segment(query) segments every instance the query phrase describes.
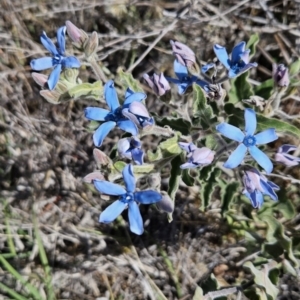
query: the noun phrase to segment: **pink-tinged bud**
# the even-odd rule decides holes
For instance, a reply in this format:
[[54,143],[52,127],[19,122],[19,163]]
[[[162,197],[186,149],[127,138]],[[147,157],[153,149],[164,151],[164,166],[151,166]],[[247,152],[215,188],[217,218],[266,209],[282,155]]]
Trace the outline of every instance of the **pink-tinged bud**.
[[154,124],[154,120],[149,114],[146,107],[140,102],[136,101],[133,101],[129,106],[129,108],[126,108],[122,110],[122,114],[127,118],[133,122],[136,126],[143,129],[147,129],[151,128]]
[[167,193],[163,191],[161,191],[162,199],[158,202],[156,204],[157,207],[161,210],[167,213],[172,213],[174,210],[174,203]]
[[87,34],[82,30],[77,27],[70,21],[66,21],[66,26],[67,32],[69,36],[72,40],[77,48],[82,49],[84,45],[88,39],[89,38]]
[[159,75],[158,75],[154,73],[153,76],[149,76],[148,74],[144,74],[143,77],[146,81],[150,87],[155,93],[158,96],[162,96],[166,94],[167,92],[171,90],[169,83],[164,76],[163,72]]
[[260,183],[261,177],[261,175],[256,169],[252,168],[246,171],[245,170],[245,174],[243,177],[243,181],[245,188],[249,193],[253,193],[256,190],[263,192],[263,190]]
[[278,64],[273,64],[273,68],[272,73],[275,84],[280,87],[286,87],[289,85],[290,81],[289,79],[288,68],[287,68],[282,64],[276,65]]
[[83,178],[83,181],[89,183],[93,183],[94,180],[105,180],[104,176],[98,171],[97,171],[90,173]]
[[192,143],[179,143],[179,146],[183,149],[188,152],[187,156],[188,160],[188,162],[180,166],[181,169],[194,168],[201,166],[205,166],[211,164],[214,159],[215,152],[210,149],[206,147],[198,148]]
[[46,87],[47,79],[48,81],[48,76],[40,73],[32,72],[31,75],[33,79],[38,85],[42,87]]
[[278,162],[279,162],[289,167],[298,165],[300,162],[300,158],[292,155],[288,153],[297,150],[297,147],[293,145],[284,144],[286,145],[282,145],[278,150],[278,151],[275,155],[275,161]]
[[195,54],[189,47],[184,44],[177,41],[170,40],[170,43],[172,47],[173,53],[180,64],[188,68],[191,68],[195,66],[196,64],[196,58]]
[[94,148],[93,153],[94,158],[99,168],[101,168],[101,166],[105,166],[111,163],[111,161],[109,157],[103,152],[100,150],[96,148]]
[[49,102],[53,104],[58,104],[62,101],[60,101],[61,95],[60,93],[54,90],[41,90],[40,93],[40,95],[44,98]]

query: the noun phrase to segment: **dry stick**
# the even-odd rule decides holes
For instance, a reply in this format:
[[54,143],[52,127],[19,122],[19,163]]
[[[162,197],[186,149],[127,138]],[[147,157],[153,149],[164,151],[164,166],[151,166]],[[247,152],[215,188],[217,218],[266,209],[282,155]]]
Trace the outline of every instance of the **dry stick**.
[[182,16],[184,16],[189,10],[189,8],[187,8],[181,12],[177,18],[177,19],[172,22],[168,27],[163,30],[162,31],[161,33],[154,41],[146,50],[134,64],[130,66],[128,70],[126,71],[127,73],[132,72],[133,68],[134,70],[136,66],[140,64],[140,63],[146,56],[155,46],[163,37],[165,35],[171,30],[173,29],[173,28]]

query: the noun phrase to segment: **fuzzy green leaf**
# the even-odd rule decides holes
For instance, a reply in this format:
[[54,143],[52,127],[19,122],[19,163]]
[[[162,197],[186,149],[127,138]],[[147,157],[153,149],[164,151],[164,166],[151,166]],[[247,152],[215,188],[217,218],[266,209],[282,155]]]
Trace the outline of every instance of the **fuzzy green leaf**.
[[168,155],[173,155],[180,154],[182,151],[178,144],[178,135],[174,135],[176,136],[172,137],[161,143],[160,144],[159,146],[163,153],[167,154]]
[[259,41],[259,35],[257,33],[250,35],[250,38],[247,43],[246,48],[250,49],[250,58],[252,58],[256,52],[256,47]]
[[67,91],[72,98],[76,99],[81,98],[88,99],[92,99],[99,100],[103,94],[103,87],[101,82],[99,81],[97,81],[93,83],[84,83],[77,85]]
[[145,164],[141,165],[134,165],[133,167],[134,173],[140,173],[147,174],[154,170],[154,167],[156,167],[152,164]]
[[253,90],[254,90],[254,94],[263,98],[266,100],[270,98],[273,90],[274,85],[274,81],[273,79],[269,79],[263,82],[259,85],[254,87]]
[[246,72],[235,78],[231,80],[231,89],[230,89],[228,94],[229,100],[229,102],[234,104],[239,102],[243,100],[244,99],[249,99],[254,93],[251,84],[248,82],[249,72]]
[[290,76],[297,75],[299,73],[300,69],[300,59],[297,59],[296,61],[292,63],[289,67],[289,74]]
[[144,92],[140,83],[138,80],[134,79],[131,73],[128,73],[124,72],[120,67],[117,72],[124,89],[127,89],[128,87],[135,92]]
[[190,134],[191,124],[190,122],[184,119],[180,118],[174,118],[170,117],[162,118],[156,117],[155,120],[156,120],[156,124],[160,126],[170,126],[173,130],[181,132],[184,135],[188,135]]
[[[276,286],[272,283],[269,277],[269,272],[270,268],[269,264],[265,266],[262,270],[258,270],[252,263],[252,262],[249,261],[244,264],[244,267],[248,268],[254,276],[254,280],[257,285],[258,286],[263,289],[272,300],[275,300],[279,292],[279,291]],[[274,263],[274,267],[276,267],[275,265]]]

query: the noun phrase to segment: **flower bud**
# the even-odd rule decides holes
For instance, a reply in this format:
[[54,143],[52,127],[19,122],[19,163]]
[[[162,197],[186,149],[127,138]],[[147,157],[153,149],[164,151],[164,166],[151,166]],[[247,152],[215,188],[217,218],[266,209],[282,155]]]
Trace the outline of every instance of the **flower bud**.
[[61,101],[61,94],[58,92],[54,90],[41,90],[39,94],[49,102],[53,104],[59,104]]
[[149,76],[148,74],[144,74],[143,77],[146,81],[150,87],[155,93],[158,96],[162,96],[166,94],[167,92],[171,90],[169,83],[164,76],[163,72],[159,75],[158,75],[154,73],[153,76]]
[[129,107],[122,110],[122,114],[127,118],[133,122],[137,127],[144,129],[148,129],[154,125],[154,120],[152,116],[151,118],[145,106],[140,102],[134,101],[129,106]]
[[297,150],[297,147],[293,145],[290,145],[286,144],[284,145],[283,145],[279,148],[277,153],[275,155],[275,161],[279,162],[289,167],[298,165],[300,162],[300,158],[289,154],[289,152]]
[[124,138],[119,140],[117,146],[118,153],[120,157],[124,157],[134,161],[136,164],[141,165],[143,164],[143,160],[144,154],[143,150],[141,150],[141,143],[139,139],[135,137],[132,137],[128,138]]
[[279,187],[275,184],[267,179],[264,175],[260,174],[260,172],[254,168],[250,168],[244,171],[243,182],[245,188],[242,193],[250,200],[253,207],[259,209],[263,203],[263,196],[268,195],[272,200],[277,201],[278,197],[274,191],[279,190]]
[[88,58],[94,54],[97,51],[98,45],[99,40],[98,35],[96,31],[94,31],[87,41],[84,47],[85,56]]
[[97,179],[98,180],[105,180],[104,176],[98,171],[97,171],[90,173],[83,178],[83,181],[89,183],[93,183],[93,181]]
[[276,85],[279,87],[286,87],[289,85],[290,81],[289,79],[288,68],[285,67],[284,64],[278,64],[280,65],[274,64],[273,63],[273,68],[272,73],[275,84]]
[[205,166],[211,164],[214,158],[215,152],[210,149],[206,147],[198,148],[192,143],[179,143],[179,146],[183,149],[188,152],[187,157],[188,158],[188,162],[180,166],[181,169],[194,168],[198,167],[199,166]]
[[47,79],[48,81],[48,76],[41,73],[32,72],[31,75],[33,79],[38,85],[42,87],[46,87]]
[[99,168],[104,167],[102,166],[106,166],[112,163],[110,159],[105,153],[100,150],[96,148],[94,148],[93,151],[93,155],[96,162]]
[[174,210],[174,202],[165,191],[161,191],[162,197],[162,199],[158,202],[156,204],[157,207],[161,210],[167,213],[172,213]]
[[69,36],[72,40],[74,43],[75,47],[80,48],[78,49],[83,49],[85,44],[89,37],[88,36],[84,31],[78,28],[70,21],[66,21],[66,29]]
[[170,40],[170,43],[172,47],[173,53],[180,64],[188,68],[191,67],[193,67],[196,63],[196,59],[195,54],[189,47],[184,44],[177,41]]

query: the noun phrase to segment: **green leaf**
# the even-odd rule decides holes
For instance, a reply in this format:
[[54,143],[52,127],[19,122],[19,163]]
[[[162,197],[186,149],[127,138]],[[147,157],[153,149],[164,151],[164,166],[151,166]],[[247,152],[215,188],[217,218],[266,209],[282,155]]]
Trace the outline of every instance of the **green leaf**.
[[173,155],[180,154],[182,151],[178,144],[178,136],[177,134],[173,137],[172,137],[161,143],[160,144],[159,146],[163,153],[165,153],[168,155]]
[[200,112],[206,108],[207,104],[206,105],[207,101],[205,95],[202,89],[199,85],[195,84],[193,84],[193,114],[196,115]]
[[156,152],[155,153],[150,150],[147,151],[147,156],[150,162],[156,161],[159,160],[163,158],[162,152],[160,148],[157,148]]
[[209,148],[213,150],[216,149],[219,144],[218,141],[218,139],[216,139],[215,134],[209,134],[205,136],[205,145],[208,149]]
[[248,82],[249,72],[246,72],[231,80],[231,88],[228,93],[229,101],[229,102],[235,104],[243,100],[244,99],[249,99],[254,93],[252,87],[252,85]]
[[[200,192],[201,202],[201,206],[200,208],[203,212],[205,209],[209,204],[211,199],[212,199],[212,195],[217,185],[217,179],[220,175],[221,174],[221,170],[219,169],[214,167],[213,171],[210,174],[210,176],[208,180],[203,182],[201,182]],[[202,169],[201,171],[200,169],[200,175],[201,173]]]
[[193,122],[196,126],[200,122],[203,128],[207,128],[210,127],[211,123],[212,123],[211,120],[214,116],[214,114],[213,110],[211,106],[207,104],[207,100],[205,96],[204,92],[201,87],[195,84],[193,84]]
[[162,118],[157,117],[155,118],[157,125],[162,126],[170,126],[173,130],[181,132],[184,135],[188,135],[190,134],[191,124],[190,122],[184,119],[180,118],[174,118],[170,117]]
[[97,81],[93,83],[85,83],[79,84],[68,90],[69,95],[73,98],[76,99],[80,98],[89,99],[93,99],[98,100],[102,97],[103,93],[103,87],[101,81]]
[[[244,267],[249,268],[251,272],[254,276],[254,280],[257,286],[258,286],[263,289],[272,300],[275,300],[279,292],[279,291],[276,286],[272,283],[268,275],[269,275],[269,270],[271,269],[269,264],[265,265],[263,269],[259,270],[252,264],[253,263],[249,261],[244,264]],[[273,268],[274,267],[278,266],[276,265],[274,264]]]
[[122,161],[118,161],[114,163],[114,167],[118,172],[122,172],[124,168],[126,165],[126,163]]
[[128,87],[135,92],[144,92],[140,83],[138,80],[134,79],[131,73],[128,73],[124,72],[120,67],[117,72],[124,89],[127,89]]
[[229,209],[230,205],[234,198],[237,192],[239,187],[240,187],[240,183],[238,182],[233,182],[226,184],[225,182],[224,186],[223,184],[224,188],[221,188],[221,197],[222,208],[221,210],[223,214]]
[[171,175],[169,179],[168,193],[170,197],[173,201],[175,201],[175,197],[177,190],[178,190],[181,176],[181,171],[180,167],[181,163],[181,159],[179,155],[177,155],[171,162],[171,169],[170,173]]
[[300,137],[300,129],[299,129],[295,126],[280,120],[272,118],[268,118],[260,114],[257,114],[257,131],[262,131],[269,128],[275,128],[276,131],[279,132],[290,134],[294,136]]
[[256,47],[259,41],[259,35],[257,33],[250,35],[250,38],[247,43],[246,48],[249,49],[250,49],[250,58],[253,57],[256,52]]
[[182,172],[182,179],[184,183],[188,186],[193,186],[195,182],[195,180],[191,175],[190,177],[189,171],[190,173],[190,169],[184,169]]
[[156,167],[152,164],[145,164],[141,165],[134,165],[133,167],[134,173],[140,173],[147,174],[154,170],[154,167]]
[[253,90],[254,90],[254,94],[263,98],[266,100],[268,100],[271,96],[273,89],[274,85],[274,81],[273,79],[269,79],[263,82],[259,85],[254,87]]
[[297,75],[299,73],[300,69],[300,58],[299,58],[289,66],[289,74],[290,76]]
[[[269,246],[271,246],[275,243],[276,243],[284,250],[285,250],[287,257],[293,262],[295,267],[299,267],[299,264],[297,260],[294,255],[292,247],[292,239],[285,235],[283,225],[272,216],[266,215],[259,215],[262,219],[267,225],[268,227],[267,234],[266,238],[269,243]],[[269,252],[270,255],[274,255],[273,250],[271,251],[273,252]],[[266,246],[265,250],[267,251],[270,247],[268,249]],[[268,246],[268,244],[265,245]]]
[[203,291],[198,285],[196,289],[192,300],[203,300],[205,299],[203,293]]

